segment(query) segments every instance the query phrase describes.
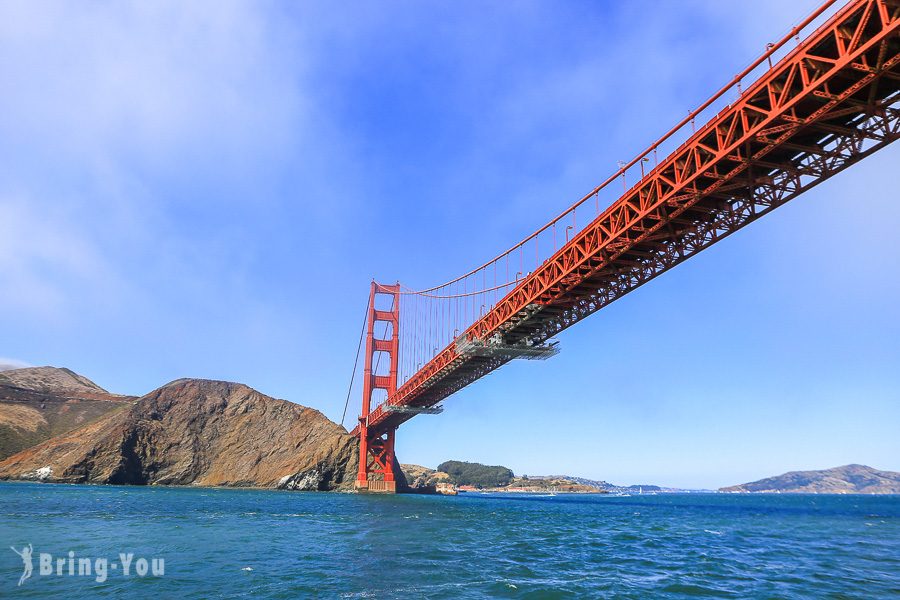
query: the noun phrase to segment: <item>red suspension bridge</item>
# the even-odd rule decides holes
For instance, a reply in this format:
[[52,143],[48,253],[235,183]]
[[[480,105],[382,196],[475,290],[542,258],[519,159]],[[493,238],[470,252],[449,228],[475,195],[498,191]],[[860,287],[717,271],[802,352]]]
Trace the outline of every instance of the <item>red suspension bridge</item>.
[[853,0],[838,8],[833,0],[824,4],[685,119],[564,212],[507,251],[454,280],[424,290],[372,283],[366,327],[362,410],[353,433],[360,438],[360,457],[356,488],[371,491],[395,492],[394,440],[397,427],[417,414],[441,412],[440,401],[515,358],[544,359],[558,352],[552,337],[561,331],[900,137],[900,0]]

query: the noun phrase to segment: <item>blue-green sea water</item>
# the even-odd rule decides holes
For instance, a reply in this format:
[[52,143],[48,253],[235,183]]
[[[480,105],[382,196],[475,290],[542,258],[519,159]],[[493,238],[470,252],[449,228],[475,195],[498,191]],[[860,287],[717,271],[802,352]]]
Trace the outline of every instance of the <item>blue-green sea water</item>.
[[[620,497],[588,495],[536,496],[464,494],[457,497],[389,496],[191,488],[115,487],[2,483],[0,491],[0,598],[301,598],[305,597],[428,598],[694,598],[900,598],[900,497],[853,496],[669,495]],[[9,547],[19,549],[32,547],[33,574],[19,585],[24,563]],[[106,581],[99,581],[95,567],[99,558],[108,560]],[[129,576],[123,575],[119,554],[132,554]],[[152,558],[163,559],[164,574],[152,576]],[[78,558],[91,563],[91,574],[78,575]],[[52,559],[52,570],[41,574],[41,553]],[[140,578],[134,569],[140,559],[147,559],[147,574]],[[68,575],[70,550],[74,575]]]

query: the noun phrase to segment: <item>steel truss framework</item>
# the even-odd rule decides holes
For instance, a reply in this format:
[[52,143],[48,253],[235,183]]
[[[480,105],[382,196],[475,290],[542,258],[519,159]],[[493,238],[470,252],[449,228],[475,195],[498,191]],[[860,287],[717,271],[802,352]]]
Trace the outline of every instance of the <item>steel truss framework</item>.
[[[400,389],[388,394],[387,406],[429,407],[509,361],[513,356],[465,352],[460,349],[492,340],[510,346],[539,344],[576,322],[785,203],[900,137],[900,0],[853,0],[814,32],[676,150],[509,293],[502,301],[408,380]],[[389,433],[414,414],[379,408],[367,415],[367,435]]]
[[[372,432],[369,427],[369,418],[375,390],[383,390],[388,398],[396,392],[399,349],[399,285],[384,285],[372,282],[369,296],[362,407],[356,431],[359,437],[359,458],[356,489],[363,491],[396,492],[394,468],[394,442],[396,428],[381,428]],[[390,298],[390,310],[380,310],[375,307],[380,296]],[[388,363],[388,375],[378,375],[380,358],[387,355]],[[375,333],[378,323],[383,323],[385,339],[376,337]],[[379,360],[375,360],[376,353],[380,353]]]

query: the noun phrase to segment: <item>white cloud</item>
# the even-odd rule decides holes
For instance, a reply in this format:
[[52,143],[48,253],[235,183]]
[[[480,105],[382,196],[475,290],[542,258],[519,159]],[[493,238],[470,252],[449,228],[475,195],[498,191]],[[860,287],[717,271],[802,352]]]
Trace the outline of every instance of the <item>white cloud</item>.
[[252,211],[281,199],[263,189],[301,143],[308,143],[326,124],[312,119],[312,106],[302,84],[304,63],[299,37],[259,5],[244,2],[184,3],[175,2],[98,4],[9,2],[0,5],[0,87],[10,92],[0,95],[0,286],[9,292],[0,297],[0,310],[55,321],[74,317],[86,307],[124,305],[139,296],[152,302],[160,285],[214,297],[237,278],[248,254],[239,227],[197,232],[209,218],[235,211]]
[[28,367],[33,366],[25,362],[15,359],[10,358],[0,357],[0,371],[4,371]]
[[[305,103],[276,44],[289,42],[254,5],[234,2],[213,3],[127,3],[86,5],[71,3],[5,3],[0,10],[0,85],[16,92],[2,95],[0,129],[10,142],[52,160],[75,160],[80,168],[101,169],[108,163],[127,164],[136,170],[172,175],[189,159],[197,169],[218,167],[231,176],[271,158],[289,142],[289,133],[300,127]],[[297,70],[298,56],[292,55],[289,67]]]
[[5,313],[38,315],[47,318],[61,318],[67,305],[76,304],[76,295],[99,297],[108,294],[113,286],[117,285],[114,273],[95,245],[68,223],[78,221],[61,208],[44,206],[18,198],[3,196],[0,200],[0,288],[9,291],[0,297],[0,311]]

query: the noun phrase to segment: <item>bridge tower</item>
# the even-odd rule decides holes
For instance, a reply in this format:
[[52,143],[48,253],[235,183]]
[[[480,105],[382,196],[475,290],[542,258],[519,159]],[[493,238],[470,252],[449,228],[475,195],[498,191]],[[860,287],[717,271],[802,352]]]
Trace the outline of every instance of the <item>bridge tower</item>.
[[[383,390],[386,394],[385,400],[397,391],[399,347],[399,315],[400,285],[380,285],[373,280],[370,291],[364,371],[362,407],[359,419],[359,468],[355,486],[358,491],[396,493],[396,485],[394,469],[394,442],[396,426],[383,433],[369,437],[368,422],[375,390]],[[386,323],[384,338],[375,337],[376,324]],[[382,310],[377,308],[377,302],[384,302],[384,298],[390,298],[390,309]],[[386,357],[389,362],[387,375],[378,375],[384,370],[379,367]],[[381,475],[380,479],[370,479],[369,475]]]

